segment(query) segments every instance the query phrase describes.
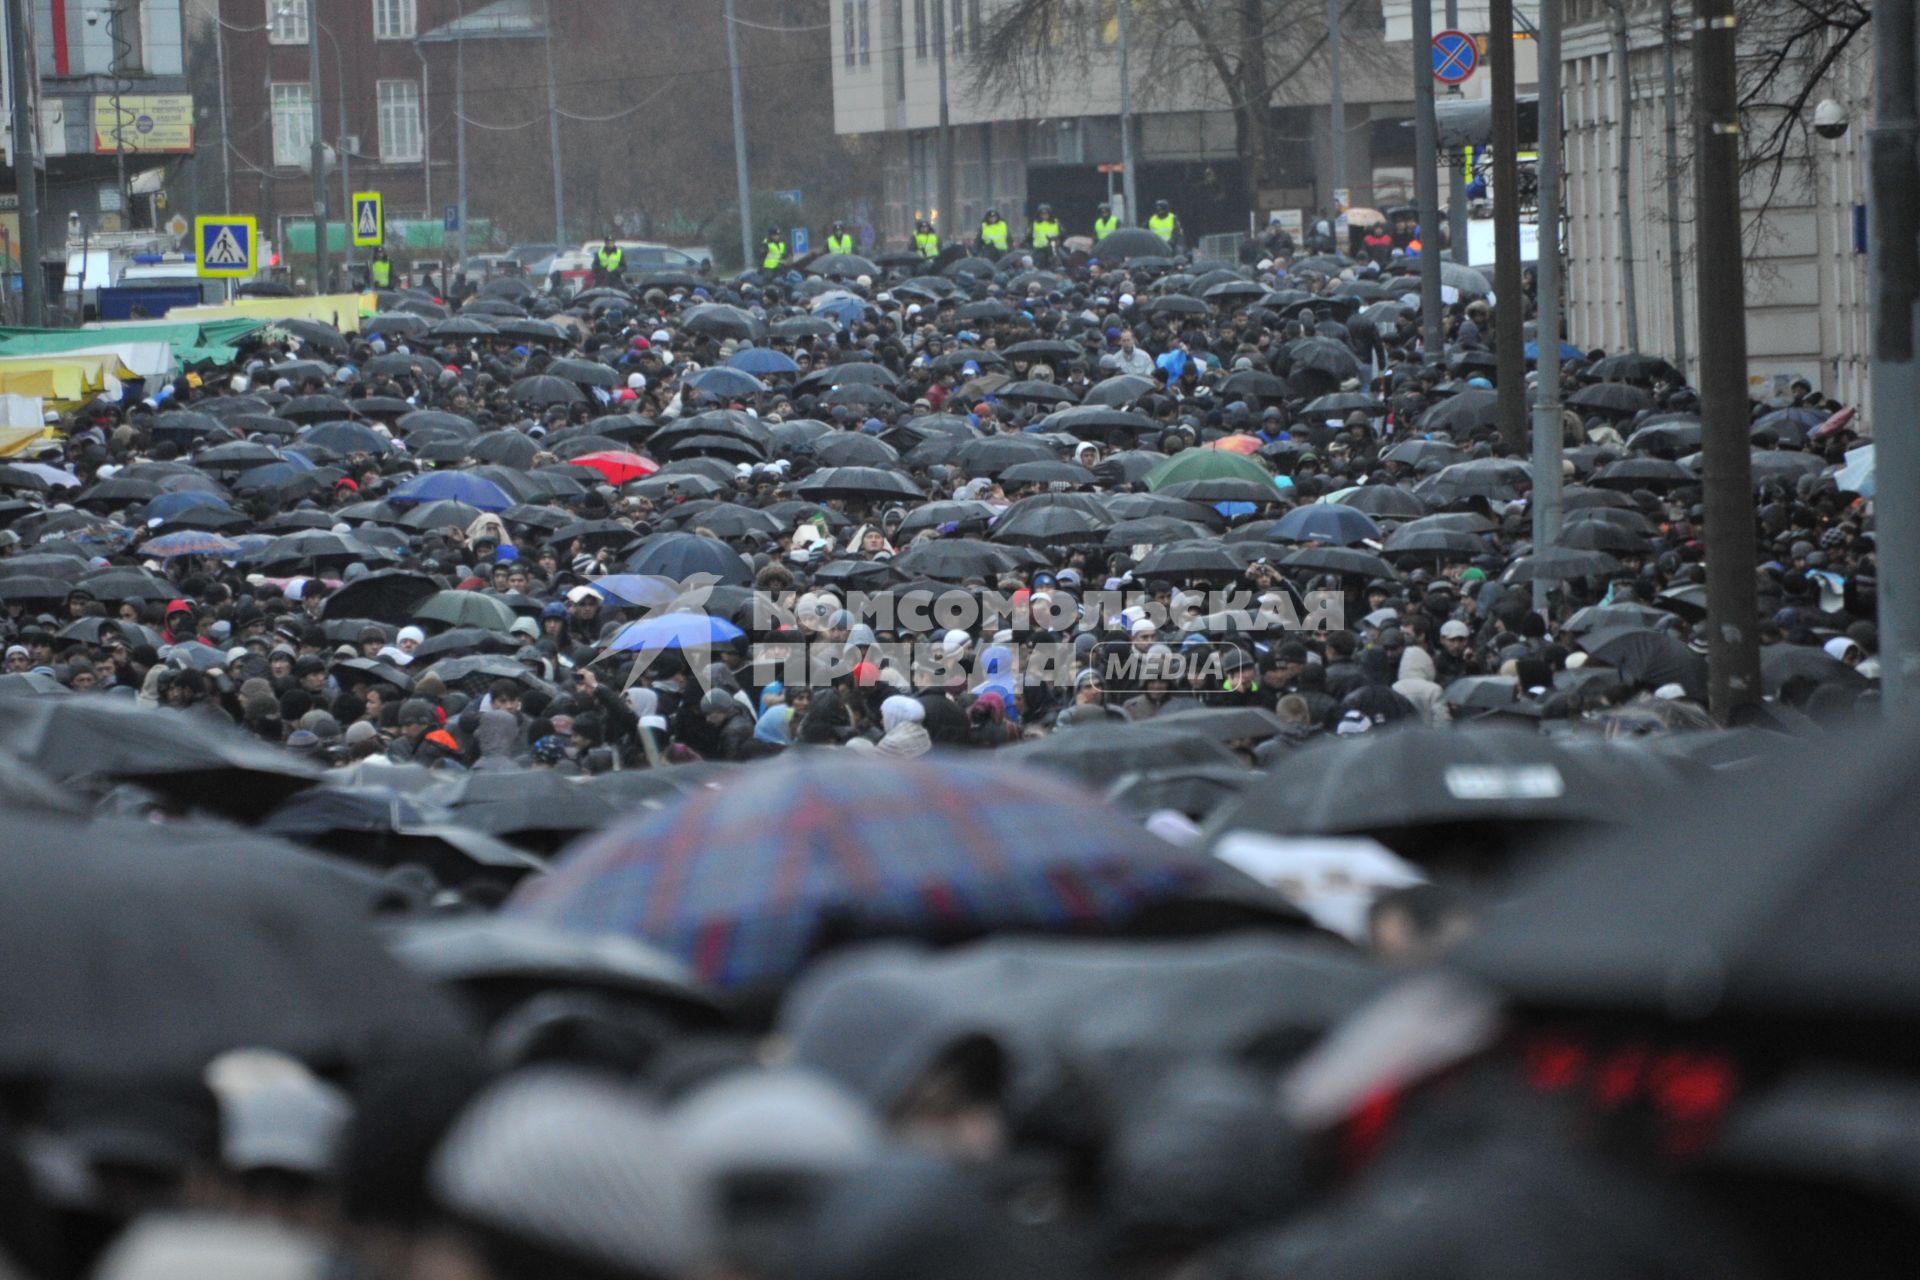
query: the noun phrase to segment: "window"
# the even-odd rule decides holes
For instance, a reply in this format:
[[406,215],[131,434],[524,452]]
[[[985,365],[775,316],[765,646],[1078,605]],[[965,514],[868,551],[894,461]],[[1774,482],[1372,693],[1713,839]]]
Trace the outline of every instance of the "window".
[[271,86],[271,103],[273,134],[273,163],[279,166],[297,166],[309,157],[313,138],[312,125],[312,98],[309,84],[302,83],[276,83]]
[[412,39],[416,33],[416,0],[373,0],[374,10],[374,35],[377,40],[391,40]]
[[915,0],[914,8],[915,34],[915,56],[917,61],[923,62],[927,60],[929,51],[928,46],[927,0]]
[[377,83],[380,155],[384,163],[418,162],[422,155],[420,88],[419,83],[411,80],[382,80]]
[[857,12],[858,27],[859,64],[864,67],[871,64],[870,0],[859,0]]
[[310,39],[308,21],[310,0],[265,0],[269,42],[273,44],[306,44]]
[[856,22],[854,14],[855,0],[843,0],[842,7],[843,49],[844,66],[849,70],[856,66]]

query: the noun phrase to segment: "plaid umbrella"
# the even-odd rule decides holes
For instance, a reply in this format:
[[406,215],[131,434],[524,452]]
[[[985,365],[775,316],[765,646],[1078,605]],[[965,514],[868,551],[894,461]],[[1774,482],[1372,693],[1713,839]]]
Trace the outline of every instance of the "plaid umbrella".
[[241,551],[240,544],[217,533],[189,530],[182,530],[152,539],[142,546],[142,555],[164,558],[192,555],[233,557]]
[[819,752],[757,768],[719,790],[701,790],[658,812],[624,822],[573,848],[550,875],[524,885],[507,912],[567,928],[638,935],[682,959],[709,984],[737,989],[783,982],[801,970],[827,925],[860,936],[887,932],[950,941],[1002,930],[1087,932],[1121,927],[1148,906],[1180,894],[1209,874],[1205,856],[1177,849],[1060,782],[937,756],[904,761]]

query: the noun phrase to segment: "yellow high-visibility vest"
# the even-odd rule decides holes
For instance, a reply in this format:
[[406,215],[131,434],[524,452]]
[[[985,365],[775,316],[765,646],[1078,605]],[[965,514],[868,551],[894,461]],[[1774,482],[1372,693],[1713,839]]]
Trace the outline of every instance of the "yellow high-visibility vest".
[[916,248],[922,257],[928,259],[933,259],[939,256],[941,249],[939,237],[936,232],[916,232],[915,237]]
[[1032,241],[1034,249],[1046,249],[1060,236],[1060,224],[1055,220],[1049,219],[1032,223]]
[[389,260],[377,259],[370,264],[370,279],[376,288],[386,288],[390,286],[392,275],[392,265]]
[[1112,233],[1118,226],[1117,217],[1109,216],[1096,218],[1094,225],[1096,239],[1104,238]]
[[980,240],[989,247],[1001,251],[1007,250],[1010,245],[1008,224],[1003,220],[991,222],[983,221],[980,228]]
[[836,235],[830,234],[827,238],[828,252],[835,254],[852,254],[854,246],[854,240],[849,232]]
[[616,273],[621,270],[624,260],[624,252],[620,247],[616,246],[610,250],[604,247],[596,250],[596,257],[597,263],[602,270],[609,273]]
[[1148,228],[1157,236],[1171,244],[1178,218],[1171,212],[1167,213],[1151,215],[1148,221]]
[[767,240],[764,245],[763,270],[774,270],[779,268],[785,259],[787,252],[787,246],[784,240],[775,238]]

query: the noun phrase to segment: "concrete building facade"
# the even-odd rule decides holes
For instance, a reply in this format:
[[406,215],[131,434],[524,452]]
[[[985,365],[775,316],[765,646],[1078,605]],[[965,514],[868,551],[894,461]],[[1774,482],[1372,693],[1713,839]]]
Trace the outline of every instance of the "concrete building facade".
[[[1742,234],[1747,247],[1746,314],[1749,367],[1757,392],[1779,379],[1803,378],[1845,403],[1864,404],[1869,397],[1865,133],[1871,118],[1871,26],[1852,39],[1814,86],[1807,107],[1829,97],[1848,109],[1852,124],[1841,138],[1829,140],[1796,126],[1784,165],[1752,176],[1744,190],[1745,228],[1701,228],[1694,222],[1691,155],[1691,49],[1686,25],[1663,3],[1630,0],[1627,9],[1630,122],[1622,135],[1613,14],[1604,0],[1568,0],[1564,68],[1569,339],[1578,345],[1616,350],[1626,347],[1626,271],[1632,264],[1641,349],[1672,357],[1675,351],[1668,183],[1677,197],[1683,322],[1689,377],[1696,373],[1699,325],[1714,320],[1718,300],[1695,297],[1693,247],[1699,234]],[[1673,149],[1666,142],[1665,42],[1674,40],[1679,130]],[[1623,257],[1617,173],[1623,152],[1629,169],[1632,258]],[[1783,77],[1806,76],[1822,51],[1816,44],[1780,70]],[[1749,135],[1771,128],[1771,119],[1749,120]]]

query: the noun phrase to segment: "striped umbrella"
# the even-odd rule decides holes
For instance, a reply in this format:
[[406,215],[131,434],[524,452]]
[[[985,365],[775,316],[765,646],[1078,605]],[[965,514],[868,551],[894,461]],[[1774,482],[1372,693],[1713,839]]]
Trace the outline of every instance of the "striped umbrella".
[[720,789],[702,789],[656,813],[640,815],[572,847],[550,875],[525,883],[507,909],[513,914],[570,929],[633,935],[680,957],[703,981],[726,988],[765,988],[795,976],[828,930],[952,941],[1003,930],[1087,933],[1121,928],[1149,906],[1180,895],[1210,875],[1206,857],[1166,844],[1085,793],[1049,777],[998,769],[938,754],[910,761],[821,750],[753,769]]
[[192,555],[213,556],[228,558],[237,556],[242,550],[241,544],[217,533],[195,530],[182,530],[151,539],[141,547],[141,555],[163,559]]

